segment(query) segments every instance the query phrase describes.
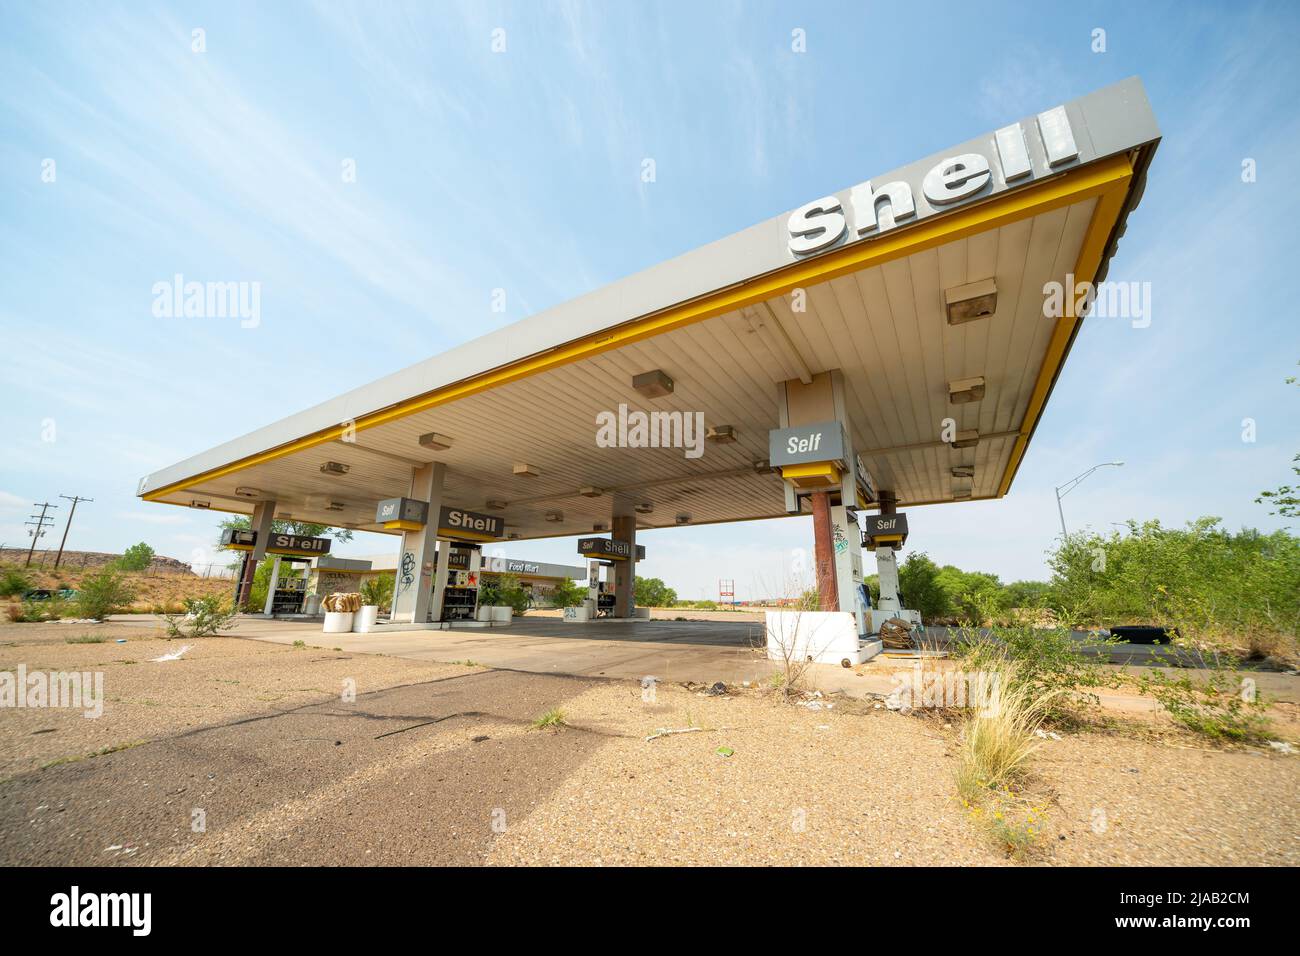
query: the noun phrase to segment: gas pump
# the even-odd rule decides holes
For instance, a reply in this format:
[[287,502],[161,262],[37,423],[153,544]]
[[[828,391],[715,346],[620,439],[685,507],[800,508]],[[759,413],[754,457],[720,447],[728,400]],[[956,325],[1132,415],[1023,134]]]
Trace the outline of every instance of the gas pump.
[[898,585],[897,554],[906,541],[908,533],[906,513],[883,513],[866,517],[861,543],[875,551],[880,590],[878,605],[871,613],[871,633],[879,633],[881,624],[890,619],[899,618],[907,622],[912,629],[918,629],[923,625],[919,611],[903,608]]

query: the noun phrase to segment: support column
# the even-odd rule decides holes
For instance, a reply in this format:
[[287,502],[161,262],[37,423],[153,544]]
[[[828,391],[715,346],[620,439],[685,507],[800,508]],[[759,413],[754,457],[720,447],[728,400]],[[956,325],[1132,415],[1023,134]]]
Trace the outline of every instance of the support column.
[[243,607],[250,598],[256,567],[259,561],[265,558],[266,550],[272,530],[276,501],[263,501],[256,504],[251,520],[251,528],[256,534],[256,543],[244,567],[244,575],[240,588],[238,606]]
[[398,565],[393,608],[391,619],[394,623],[423,623],[427,621],[432,598],[433,569],[436,550],[437,532],[446,467],[445,462],[433,462],[413,469],[409,498],[429,502],[427,525],[417,530],[404,532]]
[[274,559],[266,600],[264,608],[264,612],[268,617],[273,614],[274,599],[278,581],[281,565],[281,556],[277,554]]
[[[877,569],[880,592],[879,610],[892,616],[898,614],[902,608],[898,591],[897,554],[891,543],[876,548]],[[897,498],[894,491],[880,490],[878,495],[881,516],[897,514]]]
[[635,605],[634,589],[636,557],[636,519],[634,514],[613,517],[612,526],[612,540],[627,542],[631,552],[627,561],[614,561],[615,606],[614,616],[618,618],[632,618]]
[[438,555],[436,565],[434,582],[431,595],[430,616],[434,621],[440,621],[443,610],[445,591],[450,572],[451,552],[453,545],[450,540],[443,540],[437,543]]
[[825,492],[814,492],[811,496],[814,532],[816,579],[819,598],[819,610],[824,611],[839,611],[839,604],[831,523],[829,494]]

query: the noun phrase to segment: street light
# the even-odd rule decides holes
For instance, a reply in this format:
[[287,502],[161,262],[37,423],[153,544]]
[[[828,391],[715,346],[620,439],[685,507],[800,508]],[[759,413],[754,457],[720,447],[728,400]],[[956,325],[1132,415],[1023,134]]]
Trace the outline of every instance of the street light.
[[1065,524],[1061,499],[1095,471],[1102,467],[1111,466],[1123,466],[1124,461],[1112,461],[1098,464],[1055,489],[1063,539],[1068,533]]

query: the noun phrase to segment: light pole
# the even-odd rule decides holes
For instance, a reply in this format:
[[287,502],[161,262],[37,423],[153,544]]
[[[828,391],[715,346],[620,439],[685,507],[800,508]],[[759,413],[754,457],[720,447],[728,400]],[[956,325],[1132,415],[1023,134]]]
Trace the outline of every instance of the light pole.
[[1063,539],[1068,533],[1065,524],[1061,499],[1080,484],[1084,480],[1101,467],[1112,466],[1123,466],[1124,461],[1112,461],[1098,464],[1055,489]]

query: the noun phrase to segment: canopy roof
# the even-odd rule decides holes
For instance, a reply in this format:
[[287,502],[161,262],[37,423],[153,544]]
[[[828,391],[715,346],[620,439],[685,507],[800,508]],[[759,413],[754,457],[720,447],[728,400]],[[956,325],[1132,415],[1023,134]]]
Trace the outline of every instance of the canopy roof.
[[[838,368],[843,374],[850,439],[880,489],[893,490],[902,506],[1002,497],[1010,487],[1081,320],[1074,316],[1044,317],[1044,287],[1048,282],[1100,281],[1140,192],[1160,132],[1136,77],[1020,122],[1026,171],[1019,174],[1011,125],[870,181],[877,190],[889,182],[910,183],[916,214],[861,231],[863,207],[851,189],[741,232],[504,328],[147,476],[137,491],[146,500],[250,514],[258,500],[275,500],[277,517],[374,531],[377,502],[409,494],[412,468],[436,459],[448,463],[443,504],[503,513],[510,538],[584,534],[610,521],[612,495],[641,503],[639,528],[785,516],[781,478],[765,469],[769,430],[779,427],[778,383]],[[734,442],[706,442],[698,458],[679,448],[607,448],[596,445],[598,414],[618,412],[620,403],[633,410],[702,414],[707,427],[732,426]],[[950,325],[944,293],[991,278],[998,292],[992,316]],[[930,172],[971,156],[989,158],[986,177],[969,165],[970,196],[933,198]],[[798,226],[837,204],[848,222],[841,236],[811,230],[821,248],[799,253]],[[675,382],[671,394],[647,399],[633,388],[633,376],[660,369]],[[982,400],[952,405],[948,383],[979,376],[986,383]],[[977,445],[957,449],[940,440],[941,421],[979,433]],[[452,439],[444,451],[420,445],[428,432]],[[973,479],[954,479],[956,465],[974,465]],[[328,461],[348,466],[344,475],[321,471]],[[513,473],[520,463],[530,464],[533,477]]]

